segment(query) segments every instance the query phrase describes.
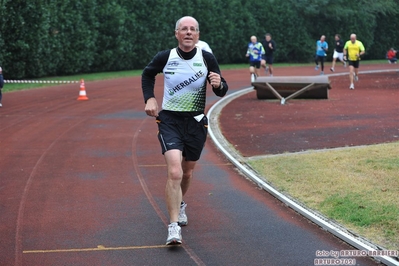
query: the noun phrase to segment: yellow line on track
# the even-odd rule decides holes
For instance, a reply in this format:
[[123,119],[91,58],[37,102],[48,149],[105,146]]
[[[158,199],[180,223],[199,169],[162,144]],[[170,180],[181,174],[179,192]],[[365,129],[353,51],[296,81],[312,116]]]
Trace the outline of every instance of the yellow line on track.
[[102,245],[98,245],[97,248],[91,248],[71,249],[65,249],[45,250],[27,250],[23,251],[24,254],[43,253],[51,253],[72,252],[82,252],[101,251],[124,250],[148,249],[152,249],[161,248],[172,247],[170,246],[165,245],[145,246],[137,246],[117,247],[106,247]]

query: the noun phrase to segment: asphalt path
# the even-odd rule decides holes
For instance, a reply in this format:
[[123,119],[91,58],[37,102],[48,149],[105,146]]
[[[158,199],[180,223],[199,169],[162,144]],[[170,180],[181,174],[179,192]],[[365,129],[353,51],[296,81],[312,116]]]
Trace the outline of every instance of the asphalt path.
[[[145,116],[139,76],[123,79],[93,82],[86,82],[87,101],[77,101],[79,87],[74,84],[4,94],[3,107],[0,111],[0,251],[0,265],[315,265],[315,259],[333,258],[327,253],[355,249],[286,206],[242,175],[218,150],[209,139],[197,167],[192,184],[186,198],[189,224],[182,229],[183,245],[175,247],[165,247],[168,219],[164,198],[166,168],[156,135],[157,130],[155,119]],[[224,75],[231,88],[230,93],[249,85],[246,79],[238,78],[235,72],[225,71]],[[372,258],[361,256],[348,256],[355,265],[379,265]],[[162,92],[162,78],[158,77],[156,92],[160,100]],[[218,100],[209,89],[208,108]]]

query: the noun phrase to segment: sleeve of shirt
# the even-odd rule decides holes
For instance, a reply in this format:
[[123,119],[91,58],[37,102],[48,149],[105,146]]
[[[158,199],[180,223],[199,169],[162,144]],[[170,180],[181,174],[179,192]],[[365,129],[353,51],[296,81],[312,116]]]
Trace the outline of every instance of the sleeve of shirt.
[[144,102],[146,103],[148,99],[155,97],[154,90],[155,83],[155,79],[156,75],[162,72],[167,62],[171,50],[169,49],[170,50],[165,50],[158,53],[155,56],[152,60],[144,69],[142,73],[141,83],[143,92]]
[[[225,79],[222,77],[218,62],[217,61],[214,55],[208,52],[204,51],[203,52],[203,56],[205,61],[207,65],[208,71],[211,71],[219,74],[221,78],[221,87],[217,88],[214,88],[212,87],[213,92],[218,96],[221,97],[225,96],[228,90],[228,85]],[[209,78],[208,81],[209,83]]]
[[265,55],[265,49],[263,45],[261,43],[261,52],[262,56]]
[[361,41],[359,45],[360,51],[365,51],[365,48],[362,42]]
[[349,45],[348,41],[347,41],[344,46],[345,51],[348,47],[348,43]]

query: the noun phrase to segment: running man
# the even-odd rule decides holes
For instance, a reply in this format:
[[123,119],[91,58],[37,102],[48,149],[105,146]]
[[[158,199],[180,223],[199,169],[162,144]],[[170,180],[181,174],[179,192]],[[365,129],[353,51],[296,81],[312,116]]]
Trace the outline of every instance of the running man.
[[250,67],[249,67],[251,78],[251,82],[254,82],[259,75],[259,71],[261,64],[262,56],[265,52],[263,45],[259,42],[257,41],[257,37],[255,36],[251,36],[250,40],[252,41],[248,44],[247,54],[246,52],[246,57],[249,57]]
[[326,41],[325,40],[325,35],[323,35],[319,38],[321,39],[316,42],[316,50],[315,63],[316,65],[315,70],[317,71],[319,68],[319,60],[321,65],[321,70],[320,75],[323,75],[324,73],[324,61],[326,56],[327,56],[326,52],[328,51],[328,45]]
[[[187,225],[188,221],[185,211],[187,204],[183,201],[183,197],[189,188],[195,166],[204,147],[207,135],[208,120],[204,113],[206,97],[206,86],[208,81],[212,87],[213,92],[218,96],[223,97],[228,89],[228,85],[222,76],[216,59],[213,54],[200,49],[196,44],[199,38],[199,25],[196,19],[186,15],[176,22],[175,35],[178,42],[178,47],[158,52],[152,60],[144,69],[142,75],[142,87],[145,104],[145,111],[148,116],[155,117],[158,125],[158,137],[167,167],[167,177],[165,193],[170,222],[168,229],[166,245],[182,243],[181,226]],[[157,74],[162,72],[164,76],[164,89],[162,105],[162,111],[158,107],[158,103],[154,93],[155,78]]]
[[354,88],[354,80],[358,82],[358,73],[359,63],[362,55],[365,54],[365,50],[364,46],[362,42],[357,40],[356,34],[352,33],[350,36],[350,40],[345,43],[344,49],[343,54],[344,52],[344,60],[348,60],[349,70],[350,87],[349,88],[353,90]]
[[268,33],[265,35],[265,39],[262,43],[263,46],[265,50],[265,53],[261,61],[261,66],[265,68],[266,74],[268,70],[271,77],[272,75],[273,77],[273,63],[274,59],[273,54],[276,49],[276,44],[274,40],[272,40],[272,37],[270,33]]
[[196,45],[203,50],[207,51],[208,52],[213,53],[213,52],[208,43],[204,41],[200,40],[199,39]]
[[334,70],[337,58],[343,63],[344,67],[346,67],[346,63],[343,59],[343,53],[344,43],[342,40],[340,35],[336,33],[335,38],[335,47],[333,55],[332,67],[330,69],[333,73],[334,71]]

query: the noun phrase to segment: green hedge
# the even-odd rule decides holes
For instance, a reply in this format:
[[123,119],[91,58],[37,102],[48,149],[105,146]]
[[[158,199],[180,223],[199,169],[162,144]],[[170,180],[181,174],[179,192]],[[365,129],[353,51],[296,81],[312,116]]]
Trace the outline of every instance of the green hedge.
[[315,42],[323,35],[327,35],[327,41],[330,45],[329,58],[332,54],[334,34],[340,33],[346,41],[354,31],[366,47],[366,59],[382,59],[390,47],[398,48],[399,42],[397,31],[399,25],[398,14],[399,0],[372,1],[368,0],[349,1],[337,0],[267,0],[263,1],[243,0],[216,1],[212,0],[194,0],[189,2],[178,0],[148,0],[144,1],[120,0],[81,0],[59,1],[32,0],[28,1],[16,0],[0,0],[0,61],[5,77],[9,79],[27,78],[134,69],[142,69],[157,52],[178,45],[174,36],[174,27],[177,19],[185,15],[195,16],[200,24],[201,38],[209,43],[220,63],[246,63],[245,51],[251,35],[257,35],[259,40],[263,40],[265,32],[270,32],[277,44],[276,62],[310,62],[315,52]]

